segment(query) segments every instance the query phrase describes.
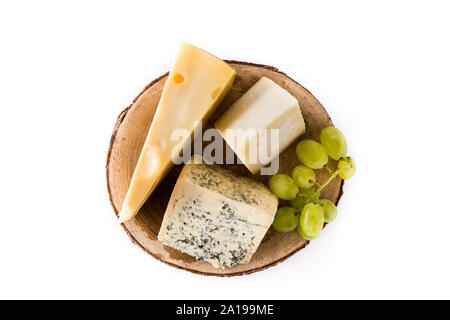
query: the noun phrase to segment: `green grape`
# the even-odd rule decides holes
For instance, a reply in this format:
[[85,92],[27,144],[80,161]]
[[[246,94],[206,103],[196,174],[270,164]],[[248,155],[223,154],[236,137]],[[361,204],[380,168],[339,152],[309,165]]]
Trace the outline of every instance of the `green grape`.
[[344,157],[339,161],[338,165],[338,169],[343,169],[339,174],[340,177],[345,180],[351,178],[355,173],[356,169],[356,165],[354,159],[350,157]]
[[281,232],[288,232],[295,229],[297,227],[298,221],[298,217],[296,216],[297,210],[293,208],[287,207],[282,207],[277,210],[274,220],[272,224],[273,227],[276,231]]
[[296,184],[301,188],[308,188],[312,187],[315,183],[316,181],[316,177],[315,173],[312,169],[302,165],[298,165],[300,166],[295,167],[292,172],[292,176]]
[[321,131],[320,138],[320,142],[330,157],[335,160],[338,160],[346,155],[347,151],[347,145],[346,140],[343,134],[335,127],[330,126],[325,128]]
[[305,205],[308,198],[307,196],[303,194],[299,194],[296,198],[290,201],[290,205],[294,208],[298,210],[301,210]]
[[319,143],[310,139],[306,139],[299,142],[296,147],[296,151],[298,159],[305,165],[313,169],[318,169],[323,168],[327,164],[328,160],[328,156],[323,146]]
[[309,197],[311,197],[316,191],[317,190],[313,187],[305,189],[300,189],[299,194],[303,194]]
[[306,202],[315,192],[315,188],[311,187],[313,188],[304,189],[300,189],[295,199],[291,200],[290,203],[292,207],[298,210],[300,210],[305,206]]
[[324,210],[319,204],[311,203],[306,204],[301,213],[298,226],[298,233],[312,239],[317,237],[320,233],[323,228],[324,224]]
[[297,229],[299,234],[300,234],[300,236],[306,240],[313,240],[317,238],[318,236],[318,235],[314,237],[307,236],[307,235],[302,232],[301,228],[298,227]]
[[298,186],[295,183],[293,179],[289,176],[285,174],[277,174],[272,176],[269,183],[270,189],[275,195],[284,200],[291,200],[295,198],[299,190]]
[[326,199],[321,199],[317,202],[322,206],[324,213],[324,220],[325,222],[329,222],[333,221],[336,217],[338,213],[338,210],[334,203]]
[[291,206],[298,210],[300,210],[305,206],[306,202],[316,191],[314,187],[310,187],[312,188],[304,189],[300,189],[299,193],[298,193],[296,198],[290,201]]

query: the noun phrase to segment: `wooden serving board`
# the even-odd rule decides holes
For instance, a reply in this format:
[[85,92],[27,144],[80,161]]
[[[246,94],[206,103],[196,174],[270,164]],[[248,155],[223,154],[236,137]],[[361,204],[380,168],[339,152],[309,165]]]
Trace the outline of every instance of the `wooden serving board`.
[[[286,233],[279,233],[270,228],[250,263],[227,269],[216,269],[208,263],[197,261],[188,255],[163,245],[156,240],[169,198],[182,167],[181,165],[173,168],[148,200],[134,219],[121,225],[133,242],[156,259],[172,266],[203,275],[232,276],[248,274],[266,269],[285,260],[306,246],[309,242],[300,237],[296,230]],[[112,206],[117,217],[119,212],[156,109],[168,74],[168,72],[153,81],[134,99],[133,103],[119,115],[112,135],[108,152],[106,166],[107,186]],[[211,118],[206,127],[210,127],[226,109],[263,76],[271,79],[290,92],[299,102],[306,124],[306,134],[300,138],[312,138],[318,140],[321,129],[333,124],[326,111],[315,97],[306,89],[285,74],[270,66],[234,61],[227,61],[236,71],[235,81],[230,92]],[[289,174],[295,166],[299,164],[296,156],[294,143],[280,155],[280,172]],[[337,204],[342,194],[343,181],[337,178],[322,191],[322,198],[327,198]],[[226,167],[243,175],[251,177],[267,184],[269,177],[250,174],[244,165],[227,165]],[[328,172],[324,169],[317,172],[318,182],[324,182],[329,176]],[[336,166],[336,162],[331,161],[331,167]]]

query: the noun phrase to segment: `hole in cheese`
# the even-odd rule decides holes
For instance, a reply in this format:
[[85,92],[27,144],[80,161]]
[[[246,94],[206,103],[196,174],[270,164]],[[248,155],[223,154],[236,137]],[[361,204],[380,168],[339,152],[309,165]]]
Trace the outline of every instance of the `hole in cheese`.
[[175,74],[173,78],[174,82],[180,84],[184,82],[184,76],[182,74],[178,73],[176,74]]
[[222,90],[222,86],[220,86],[218,87],[211,92],[211,97],[212,99],[216,99],[221,91]]
[[160,162],[160,153],[159,148],[158,148],[154,146],[150,146],[147,150],[147,162],[146,175],[151,176],[158,170]]

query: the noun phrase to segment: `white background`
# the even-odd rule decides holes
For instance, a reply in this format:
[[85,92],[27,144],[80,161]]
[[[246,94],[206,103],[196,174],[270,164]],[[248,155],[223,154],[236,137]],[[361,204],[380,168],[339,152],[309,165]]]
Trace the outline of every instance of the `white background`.
[[[210,1],[122,1],[2,1],[0,5],[0,200],[0,298],[215,298],[220,299],[241,298],[268,299],[301,298],[450,298],[449,203],[448,195],[449,163],[450,8],[447,1],[311,1],[307,4],[299,1]],[[172,268],[148,256],[130,241],[117,222],[108,200],[105,178],[105,159],[110,136],[117,116],[150,81],[168,70],[179,39],[194,44],[222,58],[274,65],[308,88],[327,109],[335,124],[347,137],[350,154],[357,158],[358,174],[346,184],[338,219],[327,227],[321,237],[286,262],[262,272],[243,277],[227,278],[204,277]]]

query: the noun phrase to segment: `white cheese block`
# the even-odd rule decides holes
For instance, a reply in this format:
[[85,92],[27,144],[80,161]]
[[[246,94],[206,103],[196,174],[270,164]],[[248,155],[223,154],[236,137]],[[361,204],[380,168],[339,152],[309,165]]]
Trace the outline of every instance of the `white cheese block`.
[[[268,78],[263,77],[253,86],[222,115],[215,124],[216,128],[239,158],[253,174],[258,173],[261,167],[267,165],[292,143],[296,139],[305,132],[305,125],[298,102],[290,93]],[[271,139],[271,129],[278,129],[278,140]],[[274,144],[278,143],[278,149]],[[272,150],[279,150],[273,153]]]
[[187,164],[183,169],[176,184],[168,204],[158,236],[159,241],[166,245],[190,255],[201,261],[207,261],[217,268],[231,267],[238,264],[248,263],[273,221],[279,200],[263,184],[237,174],[214,165],[198,164]]
[[[206,121],[211,115],[230,89],[236,72],[225,62],[202,50],[182,42],[165,84],[159,104],[142,150],[120,213],[120,223],[124,222],[134,217],[141,207],[171,168],[173,164],[172,155],[178,156],[185,144],[189,143],[196,126],[202,121]],[[191,134],[172,141],[172,133],[180,129]]]

